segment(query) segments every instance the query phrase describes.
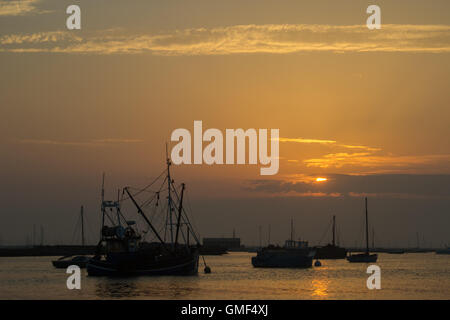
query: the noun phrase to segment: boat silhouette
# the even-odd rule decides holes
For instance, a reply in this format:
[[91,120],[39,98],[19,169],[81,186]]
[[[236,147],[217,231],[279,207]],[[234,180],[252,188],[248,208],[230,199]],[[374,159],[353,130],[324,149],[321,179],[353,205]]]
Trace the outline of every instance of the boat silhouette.
[[[102,187],[102,222],[101,238],[98,248],[98,254],[87,263],[87,271],[89,276],[129,276],[146,275],[150,276],[159,275],[194,275],[198,273],[199,255],[200,244],[183,206],[183,199],[185,192],[185,184],[181,183],[181,190],[177,190],[174,185],[174,181],[170,174],[170,161],[167,157],[167,168],[160,176],[166,173],[165,178],[157,191],[153,192],[148,189],[160,179],[157,179],[144,189],[139,190],[133,194],[129,187],[125,187],[122,194],[126,199],[115,201],[104,201],[104,187]],[[157,239],[153,242],[145,242],[134,221],[126,220],[121,208],[121,203],[126,200],[130,200],[147,227],[149,232],[144,235],[151,234]],[[159,232],[154,223],[156,214],[165,214],[166,220],[164,227],[164,232]],[[167,207],[159,206],[163,188],[167,188]],[[151,198],[140,203],[136,196],[145,192],[152,194]],[[144,207],[150,207],[154,208],[153,223],[144,211]],[[193,236],[194,244],[189,244],[190,236]]]
[[359,263],[370,262],[376,262],[379,255],[375,254],[370,254],[369,249],[369,228],[368,217],[367,200],[367,196],[365,199],[365,208],[366,238],[366,251],[363,253],[358,254],[354,254],[350,253],[347,257],[348,262],[356,263],[361,262]]
[[347,255],[347,250],[336,245],[335,237],[336,231],[336,218],[333,214],[332,225],[332,240],[331,244],[327,244],[326,246],[320,246],[316,247],[316,250],[315,259],[345,259]]
[[315,253],[315,249],[308,246],[308,241],[297,241],[293,240],[293,222],[291,219],[291,238],[285,241],[285,245],[283,247],[271,245],[260,249],[255,257],[252,257],[252,265],[256,268],[307,268],[312,267],[312,263]]

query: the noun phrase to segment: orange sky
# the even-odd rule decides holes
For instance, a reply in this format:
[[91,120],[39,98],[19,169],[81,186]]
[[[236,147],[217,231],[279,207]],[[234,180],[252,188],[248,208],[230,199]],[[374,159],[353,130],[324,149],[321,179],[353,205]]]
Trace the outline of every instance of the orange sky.
[[[52,222],[67,202],[72,212],[84,201],[96,204],[100,172],[107,171],[114,187],[132,184],[143,185],[163,168],[165,143],[175,128],[193,129],[193,120],[202,120],[205,128],[269,128],[280,128],[280,174],[267,179],[287,184],[283,190],[240,188],[261,179],[258,166],[208,167],[176,167],[177,174],[193,186],[195,196],[225,199],[286,196],[300,198],[370,193],[401,199],[410,197],[429,198],[429,194],[418,188],[411,191],[402,179],[394,191],[381,183],[377,190],[365,190],[353,180],[344,180],[355,188],[332,185],[341,176],[395,174],[448,176],[450,172],[450,96],[448,88],[450,77],[450,9],[448,1],[377,1],[382,10],[382,29],[370,31],[364,26],[368,1],[208,1],[135,1],[125,4],[121,1],[79,1],[82,12],[82,31],[65,30],[65,8],[71,1],[2,1],[0,5],[0,110],[1,175],[9,185],[2,187],[10,199],[36,199],[27,204],[8,203],[11,223],[16,224],[38,205],[43,216],[34,219],[56,227],[64,222]],[[446,202],[436,205],[440,210],[448,207],[449,183],[438,179]],[[323,188],[309,182],[317,177],[330,177]],[[7,230],[0,230],[6,237],[15,238]],[[73,186],[63,191],[57,185]],[[52,209],[53,197],[60,200]],[[14,239],[20,243],[23,234]]]

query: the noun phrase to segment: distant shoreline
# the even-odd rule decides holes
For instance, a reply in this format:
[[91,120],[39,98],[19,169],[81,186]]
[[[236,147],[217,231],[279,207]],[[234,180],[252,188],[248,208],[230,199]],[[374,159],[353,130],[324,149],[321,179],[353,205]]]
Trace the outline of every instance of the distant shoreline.
[[18,257],[41,256],[55,256],[78,255],[91,255],[95,254],[96,246],[90,245],[86,246],[74,245],[56,245],[52,246],[43,246],[21,247],[16,246],[12,247],[0,247],[0,257]]

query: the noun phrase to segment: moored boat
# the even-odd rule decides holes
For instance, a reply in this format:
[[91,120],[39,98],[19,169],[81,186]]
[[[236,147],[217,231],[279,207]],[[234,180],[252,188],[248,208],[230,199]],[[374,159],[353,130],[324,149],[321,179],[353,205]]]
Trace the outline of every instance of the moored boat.
[[367,196],[365,199],[365,214],[366,220],[365,218],[366,226],[366,250],[364,253],[354,254],[350,253],[347,257],[348,261],[353,263],[376,262],[379,255],[375,254],[370,254],[369,249],[369,228],[368,217],[367,200]]
[[327,244],[326,246],[320,246],[315,248],[316,250],[315,258],[318,259],[345,259],[347,255],[347,250],[336,245],[335,236],[336,238],[336,219],[334,215],[333,217],[332,232],[332,240],[331,244]]
[[[73,255],[76,253],[73,253],[69,255],[66,255],[56,260],[52,260],[52,265],[56,268],[67,268],[72,265],[75,265],[81,268],[85,268],[87,264],[87,263],[91,258],[92,257],[81,255]],[[84,209],[82,205],[81,207],[80,215],[81,225],[81,248],[85,248],[84,222]]]
[[315,249],[308,246],[308,241],[293,241],[293,224],[291,220],[291,239],[285,241],[285,245],[283,247],[270,245],[258,251],[256,256],[251,259],[253,266],[257,268],[307,268],[312,267],[312,263],[315,253]]
[[[160,201],[162,186],[156,189],[160,191],[153,192],[149,189],[158,179],[144,189],[139,190],[133,194],[128,186],[124,188],[122,195],[127,197],[117,201],[104,201],[104,187],[102,187],[102,219],[103,223],[100,242],[98,248],[98,254],[87,263],[87,271],[89,276],[129,276],[186,275],[194,275],[198,273],[199,255],[200,244],[183,206],[183,200],[185,188],[185,184],[181,183],[181,191],[177,190],[170,175],[170,160],[167,159],[166,177],[162,183],[167,183],[166,188],[168,203],[164,206],[160,205]],[[122,202],[129,199],[144,222],[147,230],[140,232],[135,221],[126,220],[121,209]],[[139,201],[136,196],[144,193],[153,195],[150,199]],[[156,241],[148,242],[144,241],[144,237],[151,234]],[[148,216],[144,211],[144,208],[152,207],[152,216]],[[195,241],[194,245],[189,243],[190,235]],[[161,226],[156,225],[158,218]],[[205,266],[205,272],[210,269]]]

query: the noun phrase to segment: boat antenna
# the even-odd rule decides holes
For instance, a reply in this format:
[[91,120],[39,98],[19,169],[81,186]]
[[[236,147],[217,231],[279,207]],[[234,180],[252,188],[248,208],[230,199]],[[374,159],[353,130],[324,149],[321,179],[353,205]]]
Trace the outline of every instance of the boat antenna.
[[80,211],[81,219],[81,230],[82,244],[83,248],[85,245],[84,228],[84,208],[82,204],[81,209],[81,213]]
[[365,205],[366,223],[366,252],[368,255],[369,251],[369,238],[368,215],[367,201],[367,197],[365,197]]
[[291,230],[290,239],[292,243],[293,240],[293,218],[291,218]]

